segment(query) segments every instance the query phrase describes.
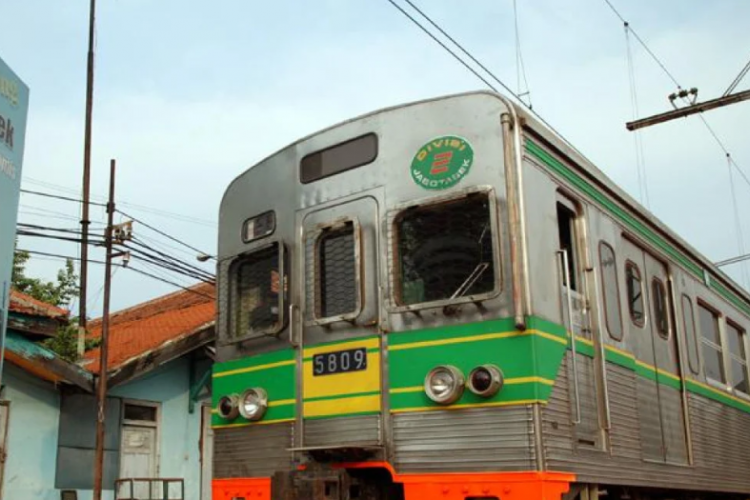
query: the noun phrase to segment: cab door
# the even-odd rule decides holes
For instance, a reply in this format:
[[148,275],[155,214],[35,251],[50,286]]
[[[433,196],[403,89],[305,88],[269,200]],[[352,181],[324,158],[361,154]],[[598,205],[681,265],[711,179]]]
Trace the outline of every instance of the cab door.
[[301,233],[301,276],[299,293],[301,309],[295,317],[300,337],[298,344],[299,383],[301,398],[301,414],[297,416],[302,429],[298,446],[303,449],[377,447],[383,445],[382,426],[380,304],[378,283],[379,261],[379,231],[378,218],[381,192],[375,190],[359,196],[318,206],[298,212],[297,218]]

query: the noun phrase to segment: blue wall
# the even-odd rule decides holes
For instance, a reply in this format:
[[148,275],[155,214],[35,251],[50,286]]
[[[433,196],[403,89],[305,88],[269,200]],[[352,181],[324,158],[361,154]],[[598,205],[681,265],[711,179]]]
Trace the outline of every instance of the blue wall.
[[4,367],[3,382],[5,386],[4,399],[10,400],[10,411],[7,452],[3,493],[3,498],[10,500],[59,500],[59,494],[54,488],[58,435],[59,409],[59,393],[54,386],[30,375],[8,362]]
[[[188,414],[189,396],[189,363],[186,357],[171,362],[148,374],[123,386],[114,388],[111,392],[110,396],[162,403],[159,431],[160,477],[185,478],[185,500],[200,500],[200,469],[200,445],[201,417],[200,406],[196,405],[194,414]],[[92,491],[79,491],[79,500],[92,500]],[[106,491],[103,495],[104,500],[112,500],[113,491]]]

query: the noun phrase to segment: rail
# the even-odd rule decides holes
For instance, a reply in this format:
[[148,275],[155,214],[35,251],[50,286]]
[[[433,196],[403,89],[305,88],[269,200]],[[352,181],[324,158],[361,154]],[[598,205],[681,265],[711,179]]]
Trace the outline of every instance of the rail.
[[[115,481],[115,500],[184,500],[185,496],[184,478],[124,478]],[[174,484],[179,485],[179,488],[169,488]],[[180,490],[175,493],[175,489]]]

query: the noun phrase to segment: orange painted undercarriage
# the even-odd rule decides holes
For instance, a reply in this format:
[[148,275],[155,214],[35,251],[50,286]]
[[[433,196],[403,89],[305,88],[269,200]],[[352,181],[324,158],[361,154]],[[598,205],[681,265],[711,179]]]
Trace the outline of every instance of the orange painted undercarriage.
[[[463,500],[475,498],[506,500],[560,500],[575,480],[574,474],[555,472],[513,472],[481,473],[397,474],[388,463],[341,463],[337,468],[351,469],[380,468],[388,470],[394,482],[402,484],[404,491],[404,500]],[[217,479],[213,481],[213,500],[272,500],[272,479],[268,478],[258,478]]]

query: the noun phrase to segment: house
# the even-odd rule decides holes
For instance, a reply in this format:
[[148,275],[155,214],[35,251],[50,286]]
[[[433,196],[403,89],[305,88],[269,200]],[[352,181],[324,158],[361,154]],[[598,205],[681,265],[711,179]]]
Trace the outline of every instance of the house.
[[[161,488],[166,488],[170,499],[209,500],[211,479],[210,376],[215,309],[213,285],[203,284],[114,313],[110,317],[109,377],[105,432],[104,499],[148,498],[149,487],[154,498],[163,499]],[[100,370],[98,348],[88,352],[79,363],[69,363],[35,342],[48,335],[66,313],[13,291],[10,305],[0,410],[0,444],[7,460],[0,461],[2,485],[1,499],[15,500],[92,499],[96,413],[94,390]],[[90,335],[94,338],[101,336],[101,320],[93,320],[89,326]],[[132,481],[128,478],[163,478],[155,482]]]

